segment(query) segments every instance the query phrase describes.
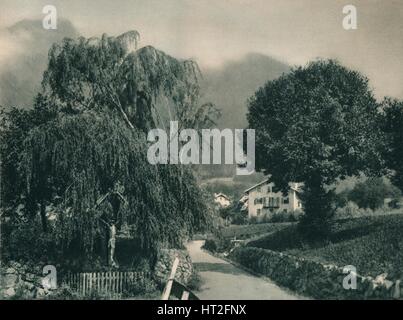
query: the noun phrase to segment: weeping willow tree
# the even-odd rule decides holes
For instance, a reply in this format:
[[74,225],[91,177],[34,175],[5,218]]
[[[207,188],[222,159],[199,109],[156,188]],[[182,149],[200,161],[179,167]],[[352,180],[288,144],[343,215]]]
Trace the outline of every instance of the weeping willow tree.
[[100,38],[81,38],[77,40],[65,39],[61,45],[54,44],[49,53],[49,69],[44,73],[43,86],[45,92],[53,101],[57,101],[61,109],[72,112],[106,106],[111,110],[120,114],[130,128],[139,128],[146,132],[153,127],[166,127],[166,122],[170,120],[177,120],[183,126],[194,128],[213,124],[212,118],[217,115],[217,111],[211,103],[200,103],[200,91],[199,80],[201,75],[197,64],[191,60],[179,61],[150,46],[137,49],[139,34],[135,31],[130,31],[118,37],[109,37],[105,34]]
[[[56,242],[61,252],[68,252],[73,247],[85,256],[93,255],[100,240],[109,239],[110,266],[115,266],[114,253],[116,233],[125,231],[138,242],[144,251],[154,252],[161,246],[179,246],[185,237],[208,226],[209,209],[190,168],[177,165],[153,166],[148,163],[146,133],[151,128],[166,126],[167,120],[177,120],[183,126],[199,128],[213,124],[212,116],[216,112],[213,105],[200,103],[199,72],[196,63],[189,61],[179,61],[151,47],[137,48],[138,32],[130,32],[116,38],[103,35],[101,39],[96,38],[75,40],[65,39],[61,45],[54,45],[49,52],[49,63],[42,82],[43,90],[38,97],[35,109],[36,113],[53,111],[54,116],[31,129],[24,141],[18,167],[24,186],[22,191],[28,203],[27,208],[40,213],[44,232],[53,227]],[[46,205],[53,202],[58,204],[53,223],[49,227],[49,219],[45,211]]]
[[[67,250],[72,243],[78,243],[83,253],[93,253],[95,242],[110,231],[104,224],[114,225],[119,229],[128,226],[132,236],[139,241],[142,249],[152,251],[162,244],[178,247],[185,236],[198,229],[202,229],[207,223],[207,210],[202,194],[191,171],[187,168],[176,166],[152,166],[147,162],[145,136],[140,130],[127,127],[122,120],[116,117],[103,117],[91,111],[76,115],[62,115],[50,122],[31,131],[25,142],[26,152],[21,164],[27,179],[28,194],[44,188],[52,189],[52,197],[62,197],[62,202],[57,209],[56,228],[57,243],[61,246],[62,251]],[[113,195],[120,195],[121,199],[114,203]],[[36,183],[48,181],[40,186]],[[39,173],[41,179],[36,178]],[[101,203],[103,199],[108,201]]]

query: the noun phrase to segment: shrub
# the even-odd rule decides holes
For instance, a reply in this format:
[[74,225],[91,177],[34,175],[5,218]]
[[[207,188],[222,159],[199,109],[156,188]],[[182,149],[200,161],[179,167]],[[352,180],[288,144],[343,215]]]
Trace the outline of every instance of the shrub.
[[351,191],[349,195],[349,200],[353,201],[358,204],[359,208],[369,208],[373,210],[377,209],[383,206],[385,198],[397,198],[401,196],[401,191],[396,187],[391,184],[386,182],[381,178],[370,178],[363,182],[357,183],[355,187]]
[[60,286],[48,296],[47,295],[46,299],[51,300],[79,300],[83,299],[83,296],[78,292],[66,284],[63,284]]
[[228,219],[230,220],[232,224],[238,224],[236,225],[245,224],[247,221],[247,216],[245,213],[241,212],[233,205],[230,206],[225,208],[223,208],[219,209],[219,216],[224,219]]
[[307,259],[303,259],[289,255],[281,255],[276,252],[259,248],[243,247],[238,247],[230,254],[230,258],[250,269],[258,273],[268,276],[277,283],[301,294],[319,299],[363,299],[374,298],[387,299],[392,297],[393,287],[388,289],[384,286],[379,286],[375,289],[371,280],[367,278],[359,277],[358,282],[357,290],[345,290],[342,285],[342,280],[345,276],[341,268],[329,268],[320,263]]
[[359,217],[367,215],[372,213],[371,209],[364,210],[366,209],[361,209],[355,202],[349,201],[348,201],[346,205],[340,208],[337,208],[336,211],[334,218],[337,219],[341,219]]
[[213,252],[225,252],[231,250],[233,245],[230,240],[231,239],[220,236],[219,237],[211,238],[205,241],[205,243],[203,247],[203,249]]
[[253,216],[249,218],[249,222],[250,224],[254,224],[258,223],[258,218],[255,216]]
[[190,290],[195,291],[200,291],[201,287],[203,283],[203,281],[199,274],[197,272],[193,272],[189,280],[187,285]]
[[125,297],[126,296],[131,296],[144,295],[149,294],[157,290],[157,286],[156,282],[152,279],[148,277],[144,277],[143,279],[137,280],[132,281],[129,285],[129,289],[124,292]]
[[235,212],[232,217],[232,223],[237,225],[241,225],[247,223],[247,219],[246,215],[241,212]]
[[290,212],[283,211],[273,214],[269,220],[269,222],[275,223],[280,222],[295,222],[299,220],[299,216],[301,215],[300,211],[292,211]]
[[336,209],[336,213],[334,217],[335,220],[343,219],[356,218],[368,216],[382,215],[399,213],[402,211],[397,208],[393,209],[388,206],[389,205],[384,205],[374,210],[367,208],[360,208],[355,202],[349,201],[346,206]]
[[286,212],[288,211],[280,211],[272,213],[265,213],[258,216],[254,216],[250,218],[249,219],[249,223],[252,224],[276,223],[283,222],[297,222],[302,214],[303,213],[299,210],[295,210],[297,211]]
[[52,262],[48,261],[55,258],[58,253],[55,248],[53,229],[46,233],[41,232],[41,227],[39,219],[35,218],[23,222],[13,223],[7,223],[2,226],[2,232],[1,236],[2,246],[2,257],[3,261],[22,261],[26,264],[30,264],[33,263],[37,265],[40,261]]
[[236,237],[238,239],[246,239],[260,235],[266,233],[268,233],[280,230],[290,225],[290,223],[262,223],[258,224],[252,224],[240,226],[232,226],[225,228],[221,229],[220,235],[225,238],[232,238]]
[[215,240],[211,238],[206,240],[205,241],[205,242],[203,246],[203,250],[204,249],[208,251],[215,252],[217,251],[217,245]]

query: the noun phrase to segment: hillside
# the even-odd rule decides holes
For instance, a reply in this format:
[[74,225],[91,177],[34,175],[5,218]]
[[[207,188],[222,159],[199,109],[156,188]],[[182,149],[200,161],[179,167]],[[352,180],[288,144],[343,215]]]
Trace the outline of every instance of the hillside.
[[289,66],[270,57],[262,54],[254,53],[250,53],[240,60],[229,62],[219,69],[209,70],[203,70],[204,79],[202,87],[205,91],[205,100],[214,102],[221,110],[222,116],[218,124],[220,128],[244,128],[247,126],[246,115],[247,107],[246,103],[248,98],[261,86],[266,82],[277,78],[290,69]]
[[398,278],[402,276],[401,271],[401,267],[403,264],[403,235],[401,231],[403,227],[403,215],[399,214],[394,215],[378,216],[370,216],[352,219],[346,219],[335,222],[332,233],[327,241],[320,243],[307,243],[298,232],[297,226],[291,226],[257,241],[249,243],[250,246],[279,251],[315,260],[321,262],[335,264],[339,266],[352,265],[356,266],[358,274],[374,276],[387,272],[390,278]]

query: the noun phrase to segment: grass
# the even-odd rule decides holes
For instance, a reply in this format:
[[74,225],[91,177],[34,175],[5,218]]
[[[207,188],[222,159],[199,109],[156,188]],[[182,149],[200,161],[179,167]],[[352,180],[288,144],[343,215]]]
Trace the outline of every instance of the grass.
[[263,223],[261,224],[239,225],[235,225],[225,228],[221,229],[221,236],[227,239],[236,237],[238,239],[247,239],[261,234],[273,232],[281,230],[293,224],[291,223]]
[[388,278],[394,279],[401,278],[403,274],[403,214],[367,217],[347,219],[335,221],[328,239],[320,242],[312,243],[307,243],[299,233],[295,225],[287,227],[262,239],[249,243],[249,246],[252,246],[274,250],[312,259],[320,262],[334,264],[339,266],[352,265],[356,267],[359,274],[364,275],[376,276],[383,273],[388,273]]
[[262,236],[265,234],[272,233],[283,229],[292,225],[292,223],[263,223],[259,224],[239,225],[234,225],[220,229],[219,232],[215,232],[214,234],[207,237],[203,248],[208,251],[221,253],[230,251],[234,246],[231,240],[236,237],[236,239],[240,240],[244,240],[253,238],[257,236]]

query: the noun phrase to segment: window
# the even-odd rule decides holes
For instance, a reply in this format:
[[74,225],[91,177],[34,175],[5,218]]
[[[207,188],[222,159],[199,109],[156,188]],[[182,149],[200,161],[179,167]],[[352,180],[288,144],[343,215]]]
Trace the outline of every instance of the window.
[[278,197],[268,197],[266,198],[265,199],[265,203],[264,203],[266,207],[272,208],[277,207],[277,209],[280,205],[280,198]]
[[260,215],[261,213],[261,209],[257,209],[257,215]]
[[283,203],[285,204],[289,204],[289,198],[287,197],[285,198],[283,198]]
[[255,206],[257,204],[262,204],[263,202],[263,198],[255,198],[254,202]]
[[256,191],[259,192],[261,192],[261,187],[259,187],[261,186],[257,187]]

